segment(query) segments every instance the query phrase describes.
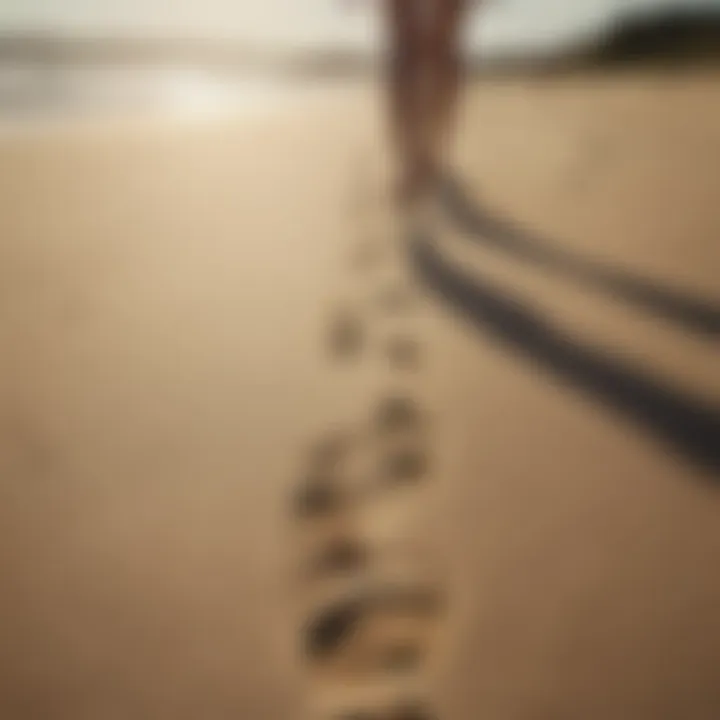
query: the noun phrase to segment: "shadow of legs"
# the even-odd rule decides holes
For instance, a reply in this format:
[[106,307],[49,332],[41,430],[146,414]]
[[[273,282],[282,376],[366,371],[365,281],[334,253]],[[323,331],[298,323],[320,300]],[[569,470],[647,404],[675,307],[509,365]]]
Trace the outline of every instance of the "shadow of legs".
[[715,339],[720,338],[720,307],[711,302],[674,289],[661,286],[652,281],[560,249],[557,245],[521,226],[513,220],[496,215],[473,201],[456,180],[447,177],[443,189],[443,201],[451,215],[471,237],[473,241],[502,251],[549,271],[564,274],[681,326],[684,330]]
[[545,320],[542,316],[476,275],[470,275],[456,269],[442,257],[429,237],[415,237],[410,246],[411,259],[423,282],[468,319],[479,330],[489,337],[532,360],[543,369],[563,378],[566,382],[614,410],[624,414],[686,460],[718,479],[720,475],[720,410],[713,405],[691,397],[644,374],[636,368],[597,349],[578,343]]

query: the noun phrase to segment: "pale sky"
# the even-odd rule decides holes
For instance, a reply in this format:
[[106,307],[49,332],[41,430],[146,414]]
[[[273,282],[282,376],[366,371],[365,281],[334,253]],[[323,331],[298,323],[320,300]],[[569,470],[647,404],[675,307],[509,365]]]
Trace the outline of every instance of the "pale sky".
[[[322,44],[329,41],[365,45],[378,36],[372,14],[367,7],[378,0],[295,0],[0,0],[0,31],[41,30],[71,34],[130,33],[236,37],[262,43],[287,44]],[[620,10],[668,5],[720,5],[720,0],[488,0],[489,7],[482,13],[476,13],[469,35],[472,45],[480,38],[492,47],[527,43],[537,46],[550,45],[576,36],[608,21]]]

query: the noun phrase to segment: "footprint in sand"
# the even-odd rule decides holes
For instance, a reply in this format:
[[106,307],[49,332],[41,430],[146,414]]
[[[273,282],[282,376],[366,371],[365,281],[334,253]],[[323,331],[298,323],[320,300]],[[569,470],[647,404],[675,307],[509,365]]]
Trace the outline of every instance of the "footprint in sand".
[[428,456],[425,450],[419,447],[410,447],[396,450],[388,454],[380,471],[381,476],[386,483],[397,485],[420,482],[428,475],[430,464]]
[[311,577],[321,577],[344,575],[363,571],[367,566],[369,558],[369,549],[363,542],[351,536],[340,535],[329,540],[318,551],[310,563],[309,570]]
[[338,498],[333,494],[333,501],[320,503],[321,513],[303,514],[302,519],[307,525],[312,519],[312,526],[304,528],[311,540],[304,554],[308,558],[306,579],[313,580],[364,579],[368,589],[360,590],[356,588],[331,600],[316,601],[314,611],[308,612],[302,635],[303,653],[311,675],[325,686],[344,685],[420,673],[433,650],[435,637],[442,624],[443,599],[440,587],[428,582],[400,580],[398,574],[392,574],[393,581],[372,581],[372,551],[355,525],[351,514],[352,500]]
[[324,518],[339,512],[343,506],[344,498],[332,475],[323,473],[314,473],[307,477],[296,496],[295,505],[296,516],[312,519]]
[[358,495],[359,483],[356,476],[363,470],[354,467],[352,461],[360,450],[358,437],[348,434],[334,434],[324,438],[310,450],[308,461],[308,473],[297,490],[293,505],[293,513],[299,525],[298,545],[302,557],[300,561],[303,576],[307,579],[323,579],[360,572],[367,564],[370,551],[359,535],[358,520]]
[[390,582],[369,582],[369,587],[330,601],[310,618],[303,632],[303,650],[312,674],[322,683],[362,684],[395,676],[418,673],[432,654],[435,636],[440,630],[443,607],[442,592],[431,584]]
[[[428,416],[410,394],[397,391],[381,397],[363,428],[352,433],[328,435],[312,448],[307,459],[306,474],[293,499],[293,514],[298,525],[297,544],[299,576],[306,605],[300,616],[299,641],[315,699],[330,693],[340,702],[318,714],[328,720],[438,720],[418,694],[406,694],[408,681],[422,688],[424,674],[437,651],[438,634],[443,631],[445,610],[444,584],[426,569],[411,573],[407,554],[395,552],[406,528],[401,519],[409,513],[413,499],[422,495],[390,492],[394,488],[414,488],[431,476],[428,446]],[[366,233],[348,255],[351,280],[363,284],[356,301],[339,304],[327,332],[326,347],[331,360],[348,362],[371,356],[373,333],[377,339],[375,359],[398,379],[415,376],[421,365],[422,346],[410,322],[419,311],[418,295],[407,277],[402,258],[386,237],[373,228],[379,218],[366,217]],[[380,683],[391,689],[390,697],[372,699],[371,689]]]
[[[422,569],[419,573],[402,572],[408,563],[401,556],[394,567],[387,563],[387,550],[368,542],[361,525],[363,515],[373,510],[366,505],[384,501],[358,492],[356,485],[348,481],[349,459],[363,438],[363,433],[326,438],[312,449],[309,456],[309,472],[296,497],[295,514],[303,540],[301,547],[304,582],[321,582],[302,619],[301,643],[308,674],[315,688],[362,687],[378,682],[401,681],[421,676],[433,654],[438,633],[442,631],[445,600],[441,585]],[[365,433],[369,443],[383,440],[390,443],[421,430],[426,423],[416,403],[407,397],[399,395],[385,398],[378,406]],[[375,718],[433,718],[423,706],[407,704],[361,710]],[[335,717],[353,717],[344,711]]]
[[416,433],[423,430],[424,418],[417,402],[411,398],[403,395],[393,395],[382,399],[375,413],[374,424],[378,436],[382,438],[408,432]]
[[397,485],[417,483],[427,477],[430,463],[427,449],[427,421],[418,404],[412,398],[402,395],[384,397],[375,411],[373,422],[378,454],[377,478],[381,485]]

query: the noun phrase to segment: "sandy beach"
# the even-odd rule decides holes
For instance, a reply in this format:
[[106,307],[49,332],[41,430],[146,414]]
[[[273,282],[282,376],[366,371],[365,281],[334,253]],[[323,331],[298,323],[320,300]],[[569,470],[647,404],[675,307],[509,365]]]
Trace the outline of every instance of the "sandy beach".
[[[382,672],[375,685],[425,695],[439,719],[711,720],[720,714],[720,576],[720,362],[720,212],[720,93],[715,70],[487,81],[473,86],[463,113],[456,151],[463,193],[423,236],[406,243],[383,198],[377,170],[384,159],[374,94],[366,85],[317,93],[256,117],[228,114],[186,122],[143,117],[18,128],[0,139],[0,714],[6,720],[283,720],[318,717],[314,707],[345,703],[347,676],[316,673],[298,650],[324,586],[301,572],[314,524],[297,519],[297,492],[307,478],[310,448],[339,430],[349,434],[361,466],[352,476],[369,482],[386,440],[367,429],[384,401],[400,394],[428,411],[420,445],[431,460],[402,491],[375,489],[359,510],[347,509],[376,566],[393,567],[395,532],[447,598],[423,649],[433,662],[421,679]],[[359,325],[359,348],[340,358],[327,338],[339,311]],[[381,298],[400,282],[413,288],[409,310]],[[374,269],[349,261],[364,251],[380,253]],[[364,703],[362,682],[346,696]]]

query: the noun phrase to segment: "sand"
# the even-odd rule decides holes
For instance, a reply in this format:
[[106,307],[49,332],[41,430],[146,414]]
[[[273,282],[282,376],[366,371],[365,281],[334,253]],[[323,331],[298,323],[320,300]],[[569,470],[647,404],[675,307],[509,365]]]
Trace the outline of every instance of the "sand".
[[[457,137],[458,168],[474,208],[474,228],[438,216],[429,237],[407,247],[378,190],[382,152],[372,91],[362,87],[277,111],[262,122],[230,118],[184,123],[134,120],[55,127],[10,135],[0,143],[0,712],[7,720],[156,720],[317,717],[314,707],[361,706],[369,696],[425,695],[440,719],[715,719],[720,712],[718,429],[718,372],[720,100],[716,74],[496,81],[472,88]],[[326,672],[298,651],[311,618],[333,597],[352,596],[365,581],[307,578],[308,552],[327,530],[297,515],[297,493],[311,471],[311,447],[337,429],[351,433],[353,463],[340,531],[372,546],[370,576],[387,580],[408,574],[441,592],[443,603],[418,621],[428,668],[419,673],[375,672],[370,690],[353,659]],[[369,424],[382,400],[407,395],[423,409],[423,429],[392,439]],[[400,489],[374,483],[375,461],[397,447],[425,452],[432,461]],[[327,331],[342,307],[360,322],[358,349],[334,355]],[[368,271],[347,262],[359,243],[393,250]],[[384,348],[398,336],[416,344],[410,365],[390,363]],[[410,283],[414,300],[401,311],[383,304],[383,291]]]

